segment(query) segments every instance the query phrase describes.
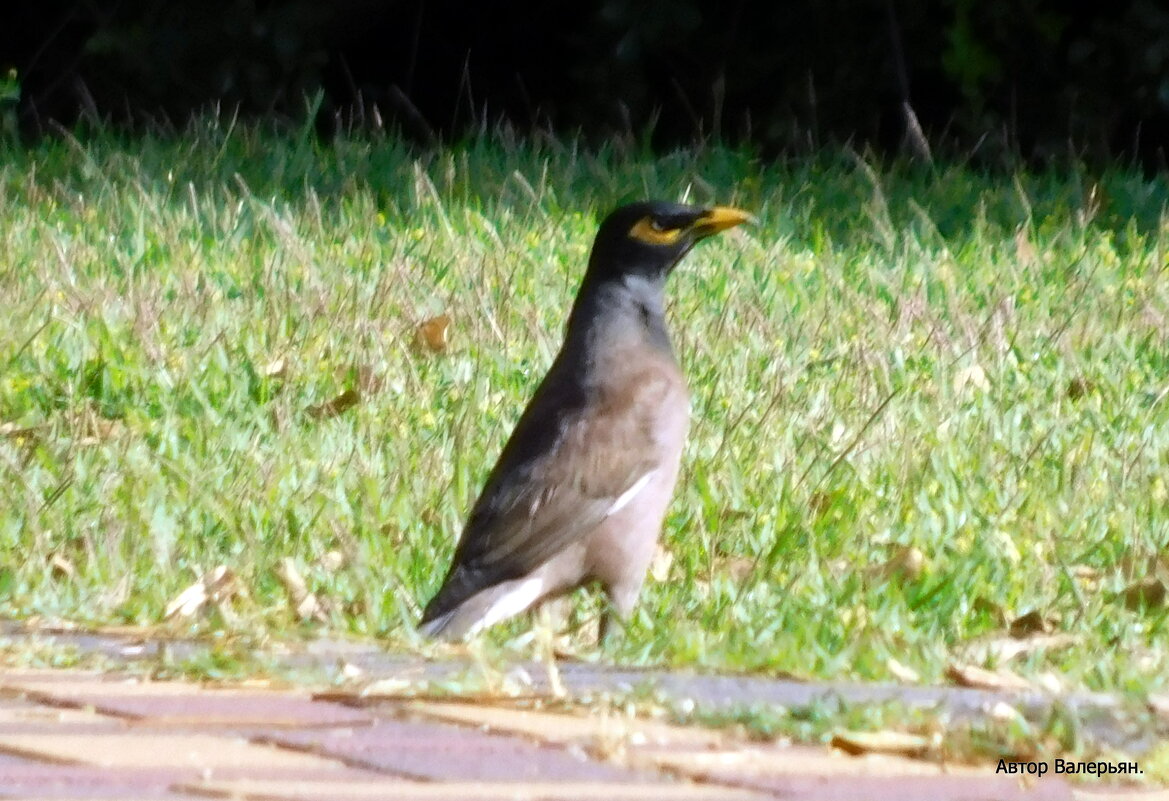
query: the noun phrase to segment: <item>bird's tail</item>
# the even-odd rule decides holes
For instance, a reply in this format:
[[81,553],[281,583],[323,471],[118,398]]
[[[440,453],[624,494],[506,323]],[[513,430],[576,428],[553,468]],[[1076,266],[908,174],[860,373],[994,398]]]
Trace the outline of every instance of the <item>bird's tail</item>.
[[451,630],[450,625],[458,608],[428,619],[425,613],[417,628],[418,632],[428,638],[450,641],[459,639],[459,633]]

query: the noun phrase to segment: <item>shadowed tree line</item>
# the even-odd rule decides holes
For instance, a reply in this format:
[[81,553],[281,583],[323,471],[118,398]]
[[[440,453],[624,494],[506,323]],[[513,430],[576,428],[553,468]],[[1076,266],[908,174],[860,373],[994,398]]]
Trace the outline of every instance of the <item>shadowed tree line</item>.
[[472,128],[505,120],[522,131],[541,129],[665,145],[710,136],[751,142],[770,152],[798,152],[841,141],[927,157],[930,147],[990,164],[1067,158],[1136,157],[1148,166],[1162,167],[1169,134],[1169,7],[1155,0],[1086,4],[1061,0],[790,0],[650,0],[563,4],[522,0],[470,3],[447,0],[168,0],[48,0],[11,5],[0,25],[0,68],[11,70],[1,102],[27,136],[90,118],[130,125],[178,123],[213,104],[232,113],[297,121],[312,113],[319,130],[390,125],[423,142],[458,136]]

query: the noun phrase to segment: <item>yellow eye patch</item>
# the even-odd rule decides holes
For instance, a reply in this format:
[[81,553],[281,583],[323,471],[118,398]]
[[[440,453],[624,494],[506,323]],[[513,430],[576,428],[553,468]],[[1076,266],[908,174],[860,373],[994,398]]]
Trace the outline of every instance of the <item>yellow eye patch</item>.
[[662,245],[673,245],[681,236],[684,230],[679,228],[669,229],[663,229],[659,227],[647,216],[638,221],[629,231],[629,236],[644,243],[657,246]]

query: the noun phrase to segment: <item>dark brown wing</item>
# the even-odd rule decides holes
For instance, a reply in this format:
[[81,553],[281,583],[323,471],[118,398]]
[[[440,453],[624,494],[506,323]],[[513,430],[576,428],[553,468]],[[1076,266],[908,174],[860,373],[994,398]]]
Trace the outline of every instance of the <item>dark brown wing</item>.
[[469,517],[443,587],[427,607],[422,622],[444,615],[479,591],[500,582],[522,577],[599,526],[626,492],[660,466],[663,453],[656,426],[657,413],[679,379],[664,365],[655,363],[628,375],[619,386],[593,395],[556,376],[557,365],[550,371],[517,425]]

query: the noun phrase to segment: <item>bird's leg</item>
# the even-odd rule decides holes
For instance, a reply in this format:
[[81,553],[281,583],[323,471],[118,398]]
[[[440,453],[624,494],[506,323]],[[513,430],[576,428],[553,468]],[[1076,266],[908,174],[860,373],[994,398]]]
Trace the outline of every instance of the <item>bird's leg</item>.
[[632,602],[622,603],[620,598],[614,598],[612,591],[607,591],[604,600],[604,605],[600,615],[596,645],[598,649],[602,649],[611,642],[617,633],[625,630],[632,607]]
[[610,606],[602,611],[598,626],[598,633],[596,643],[597,650],[603,650],[625,631],[627,624],[627,618],[615,610]]
[[484,650],[482,637],[476,635],[471,637],[467,645],[467,651],[471,658],[472,663],[484,679],[487,690],[490,694],[495,694],[501,691],[502,681],[499,671],[490,665]]
[[537,612],[539,620],[536,629],[536,636],[535,640],[538,661],[542,661],[546,669],[550,694],[558,698],[564,698],[566,694],[556,661],[555,648],[555,633],[549,608],[546,604],[542,604]]
[[602,649],[612,634],[613,610],[608,605],[601,611],[597,632],[598,630],[596,645],[597,649]]

